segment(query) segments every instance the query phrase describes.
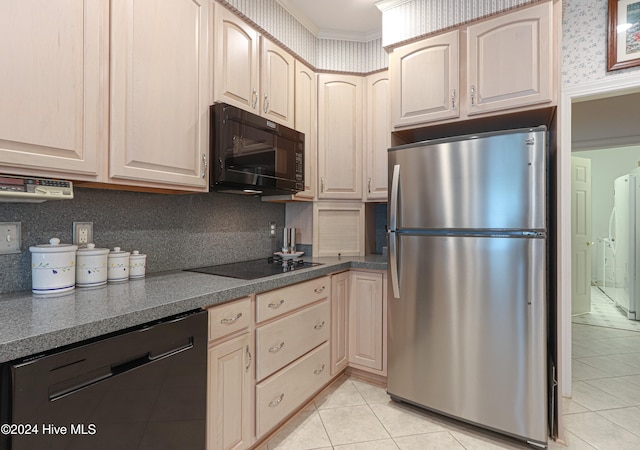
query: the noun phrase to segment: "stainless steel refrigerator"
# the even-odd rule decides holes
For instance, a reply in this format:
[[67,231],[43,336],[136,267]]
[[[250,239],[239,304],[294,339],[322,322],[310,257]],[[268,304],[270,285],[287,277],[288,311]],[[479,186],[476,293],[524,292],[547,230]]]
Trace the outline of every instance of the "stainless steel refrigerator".
[[388,243],[389,247],[388,374],[388,392],[394,400],[404,401],[536,444],[546,444],[547,440],[547,186],[547,128],[539,127],[428,141],[389,149]]

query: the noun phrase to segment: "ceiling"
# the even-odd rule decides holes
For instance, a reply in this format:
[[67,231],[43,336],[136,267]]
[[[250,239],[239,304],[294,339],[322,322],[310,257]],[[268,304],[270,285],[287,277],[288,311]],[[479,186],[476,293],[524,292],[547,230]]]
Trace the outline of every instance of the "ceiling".
[[357,41],[369,41],[381,37],[382,13],[374,4],[380,0],[276,0],[319,38],[352,40]]

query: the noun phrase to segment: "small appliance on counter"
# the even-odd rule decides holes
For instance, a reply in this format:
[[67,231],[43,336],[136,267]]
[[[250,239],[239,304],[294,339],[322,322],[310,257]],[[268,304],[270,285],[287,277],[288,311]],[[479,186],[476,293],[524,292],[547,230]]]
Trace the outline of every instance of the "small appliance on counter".
[[216,103],[210,107],[210,161],[210,190],[220,192],[250,195],[290,195],[304,190],[304,134],[233,106],[223,103]]
[[39,295],[47,295],[63,293],[74,289],[76,281],[76,254],[77,246],[70,244],[61,244],[60,239],[56,238],[51,238],[48,244],[38,245],[29,247],[32,257],[32,293]]

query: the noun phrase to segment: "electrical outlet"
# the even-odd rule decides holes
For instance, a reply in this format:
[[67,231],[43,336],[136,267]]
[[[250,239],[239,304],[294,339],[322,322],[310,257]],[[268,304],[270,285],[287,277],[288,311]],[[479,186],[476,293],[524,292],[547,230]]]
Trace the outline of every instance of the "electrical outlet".
[[21,239],[21,222],[2,222],[0,225],[0,254],[21,253],[20,245]]
[[269,225],[270,238],[275,238],[276,234],[276,222],[270,222]]
[[73,243],[81,247],[85,246],[89,243],[93,242],[93,222],[73,222]]

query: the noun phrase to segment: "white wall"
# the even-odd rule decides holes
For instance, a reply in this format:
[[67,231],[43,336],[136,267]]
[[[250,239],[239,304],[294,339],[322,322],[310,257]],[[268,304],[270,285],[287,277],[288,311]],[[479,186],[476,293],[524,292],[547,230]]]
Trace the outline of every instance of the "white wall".
[[[610,214],[614,204],[613,195],[614,180],[619,177],[628,173],[640,163],[640,145],[631,147],[573,152],[572,155],[587,158],[591,160],[592,179],[591,183],[592,193],[591,209],[592,213],[592,241],[597,242],[597,238],[608,237],[608,231]],[[599,264],[599,258],[595,256],[599,254],[599,249],[592,258],[592,279],[601,282],[602,275]]]

